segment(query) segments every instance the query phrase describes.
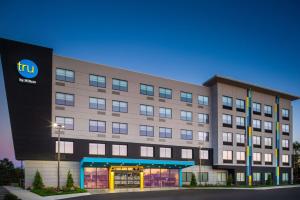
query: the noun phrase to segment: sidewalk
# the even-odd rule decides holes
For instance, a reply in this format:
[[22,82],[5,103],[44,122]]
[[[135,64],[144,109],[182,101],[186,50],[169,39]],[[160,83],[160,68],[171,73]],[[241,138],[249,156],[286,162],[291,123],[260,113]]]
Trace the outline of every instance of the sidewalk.
[[90,193],[82,193],[72,194],[60,195],[56,195],[44,197],[42,197],[27,190],[21,189],[23,188],[8,186],[4,186],[4,188],[8,190],[11,193],[15,195],[22,200],[50,200],[63,199],[67,198],[83,196],[90,195]]
[[232,190],[274,190],[278,189],[295,188],[300,188],[300,185],[284,185],[280,186],[274,186],[258,187],[260,186],[256,187],[197,187],[191,188],[187,187],[186,189],[205,189],[203,190],[207,189],[211,190],[215,189]]
[[8,192],[4,187],[0,187],[0,200],[3,200],[6,194],[8,194]]

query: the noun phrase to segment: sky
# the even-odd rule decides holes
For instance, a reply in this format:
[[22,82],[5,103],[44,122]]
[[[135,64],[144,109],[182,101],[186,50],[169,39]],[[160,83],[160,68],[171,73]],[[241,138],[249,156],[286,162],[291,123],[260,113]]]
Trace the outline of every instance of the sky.
[[[199,0],[195,1],[189,0],[81,0],[73,1],[69,0],[33,1],[0,0],[0,37],[36,44],[53,48],[55,54],[91,62],[108,65],[197,84],[201,84],[215,74],[226,76],[294,94],[299,96],[300,74],[300,1],[282,0]],[[0,69],[0,159],[7,156],[14,161],[14,152],[12,143],[2,71]],[[300,101],[293,102],[294,112],[294,140],[300,141],[300,107]]]

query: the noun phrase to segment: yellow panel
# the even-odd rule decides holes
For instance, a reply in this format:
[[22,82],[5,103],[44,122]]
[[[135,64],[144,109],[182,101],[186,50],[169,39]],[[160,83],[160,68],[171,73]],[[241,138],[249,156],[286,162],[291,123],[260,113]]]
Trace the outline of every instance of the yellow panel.
[[140,189],[143,190],[144,188],[144,172],[140,172]]
[[114,172],[111,171],[109,177],[109,190],[112,191],[114,190]]
[[248,181],[249,179],[249,186],[252,186],[252,176],[250,174]]

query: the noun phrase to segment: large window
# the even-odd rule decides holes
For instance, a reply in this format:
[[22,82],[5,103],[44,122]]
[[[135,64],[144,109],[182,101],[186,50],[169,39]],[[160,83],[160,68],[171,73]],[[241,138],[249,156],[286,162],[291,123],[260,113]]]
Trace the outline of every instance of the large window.
[[245,101],[240,99],[236,99],[236,109],[239,111],[245,111]]
[[192,93],[184,92],[180,92],[180,97],[181,101],[185,102],[192,103]]
[[269,154],[264,154],[264,161],[268,163],[272,162],[272,154],[268,153]]
[[271,118],[272,114],[272,106],[268,105],[264,105],[264,112],[265,116],[270,116]]
[[256,131],[260,131],[261,129],[261,120],[253,119],[253,129]]
[[66,130],[74,130],[74,118],[66,117],[56,117],[55,120],[56,124],[58,124],[65,127],[63,128]]
[[91,97],[89,99],[89,107],[90,109],[105,110],[106,108],[106,100],[101,98],[97,98]]
[[126,123],[113,122],[112,125],[112,133],[115,134],[128,134],[128,124]]
[[128,111],[128,103],[123,101],[119,101],[113,100],[112,103],[112,108],[113,112],[118,112],[127,113]]
[[140,136],[154,137],[154,128],[153,126],[141,125],[140,126]]
[[226,106],[224,107],[232,108],[232,104],[233,106],[232,101],[232,97],[224,96],[222,96],[223,107]]
[[237,144],[244,144],[245,142],[245,135],[243,134],[236,134],[236,140]]
[[272,147],[272,138],[270,137],[266,137],[265,136],[264,141],[265,148],[268,147]]
[[92,155],[105,155],[105,144],[89,143],[89,154]]
[[236,152],[236,156],[237,158],[236,157],[237,161],[245,161],[245,152],[243,151],[239,152]]
[[141,146],[140,149],[141,157],[153,157],[153,147],[145,146]]
[[56,71],[56,80],[68,82],[75,82],[75,75],[74,71],[65,69],[57,68]]
[[264,130],[267,132],[272,132],[272,122],[266,121],[264,121]]
[[180,114],[180,119],[186,121],[192,121],[192,112],[188,111],[181,111]]
[[167,88],[164,88],[160,87],[159,90],[159,97],[168,99],[172,99],[172,90]]
[[232,116],[227,114],[223,114],[222,116],[223,126],[227,126],[225,127],[229,126],[232,126]]
[[236,174],[236,181],[239,182],[244,182],[245,180],[245,173],[239,172],[237,173]]
[[74,94],[69,94],[57,92],[56,95],[56,101],[55,101],[57,105],[73,106],[74,106]]
[[285,150],[289,149],[289,140],[285,139],[283,139],[282,142],[282,148]]
[[106,123],[105,121],[93,120],[89,120],[89,131],[92,132],[96,132],[105,133],[106,131]]
[[253,153],[253,161],[257,162],[261,162],[261,153]]
[[200,131],[198,132],[198,136],[197,140],[204,142],[204,141],[207,142],[209,141],[209,133],[207,132]]
[[261,137],[259,136],[253,136],[253,145],[261,146]]
[[182,182],[189,182],[190,183],[192,176],[193,173],[191,172],[182,172]]
[[154,116],[154,107],[149,105],[140,105],[140,115],[150,116]]
[[160,147],[160,158],[171,158],[171,148]]
[[226,172],[217,172],[217,183],[220,184],[224,184],[225,183],[227,179],[227,175]]
[[193,153],[192,149],[181,149],[181,158],[184,159],[192,159],[193,157]]
[[171,119],[172,117],[172,109],[170,108],[160,107],[159,110],[159,117],[162,118],[167,118]]
[[208,105],[208,97],[206,96],[200,96],[202,95],[198,96],[198,104],[201,105]]
[[59,144],[59,150],[60,148],[59,152],[65,154],[73,154],[73,142],[61,141],[60,142],[61,143],[59,143],[58,142],[57,140],[56,143],[56,153],[58,153],[58,145]]
[[223,135],[223,142],[232,143],[233,139],[232,141],[232,133],[228,132],[224,132]]
[[282,163],[287,164],[289,163],[289,156],[287,155],[282,155]]
[[282,173],[282,182],[287,183],[289,180],[289,174],[287,173]]
[[113,90],[126,91],[127,93],[128,89],[128,82],[126,80],[112,79],[112,88]]
[[259,103],[255,103],[255,102],[251,105],[253,105],[253,113],[256,114],[261,114],[261,104]]
[[228,161],[232,161],[232,151],[223,151],[223,160]]
[[115,156],[127,156],[127,145],[112,145],[112,155]]
[[106,77],[104,76],[94,75],[90,74],[89,77],[89,85],[91,86],[105,88],[106,86]]
[[205,182],[204,183],[208,182],[209,178],[208,175],[209,177],[208,172],[202,172],[198,173],[199,175],[199,179],[201,183]]
[[144,95],[153,96],[154,96],[154,86],[150,85],[142,84],[140,84],[140,94]]
[[261,180],[261,173],[259,173],[255,172],[254,174],[253,172],[253,181],[256,182],[260,182]]
[[198,115],[198,121],[199,123],[208,124],[209,122],[209,115],[208,114],[200,113]]
[[207,150],[203,150],[203,148],[200,152],[200,159],[203,160],[208,160],[209,158],[209,151]]
[[282,109],[282,116],[284,119],[288,119],[289,117],[289,110],[287,109]]
[[193,134],[192,130],[189,130],[181,129],[180,134],[181,132],[181,139],[184,140],[193,140]]
[[282,132],[287,133],[289,133],[289,125],[287,124],[282,124]]
[[170,128],[160,127],[159,130],[159,137],[162,138],[172,138],[172,129]]
[[236,124],[237,128],[244,128],[245,126],[245,118],[243,117],[238,117],[240,116],[236,117]]

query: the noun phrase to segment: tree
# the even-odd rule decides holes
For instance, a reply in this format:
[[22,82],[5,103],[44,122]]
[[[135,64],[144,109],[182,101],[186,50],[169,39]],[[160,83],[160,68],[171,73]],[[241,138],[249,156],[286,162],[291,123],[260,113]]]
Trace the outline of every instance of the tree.
[[230,173],[227,178],[227,184],[226,182],[227,186],[231,186],[233,181],[232,176]]
[[14,174],[14,164],[6,158],[2,159],[4,160],[0,160],[0,185],[8,185],[13,182]]
[[272,179],[271,174],[268,174],[267,180],[266,181],[266,185],[272,185]]
[[43,180],[42,179],[41,175],[38,170],[36,172],[32,186],[33,186],[33,189],[40,189],[44,188]]
[[293,154],[294,152],[293,159],[293,165],[294,171],[293,169],[294,179],[294,183],[300,183],[300,143],[296,141],[296,142],[293,143]]
[[70,189],[74,187],[74,181],[71,173],[69,169],[67,177],[66,188]]
[[192,173],[191,181],[190,182],[190,186],[193,187],[197,186],[197,183],[196,178],[194,173]]
[[300,143],[297,141],[296,140],[293,144],[294,155],[299,155],[300,153]]

